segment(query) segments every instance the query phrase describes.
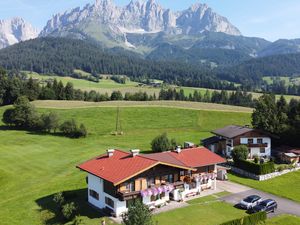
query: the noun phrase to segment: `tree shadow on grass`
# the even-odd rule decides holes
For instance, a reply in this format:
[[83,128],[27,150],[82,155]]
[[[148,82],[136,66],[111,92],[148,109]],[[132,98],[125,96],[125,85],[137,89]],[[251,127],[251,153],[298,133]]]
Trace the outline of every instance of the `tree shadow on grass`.
[[42,136],[49,136],[60,137],[71,138],[64,135],[62,134],[64,133],[60,133],[58,132],[54,133],[50,132],[52,133],[47,132],[37,131],[27,131],[27,134],[31,135]]
[[[78,189],[80,190],[64,191],[63,194],[65,199],[65,203],[74,202],[78,208],[76,214],[77,215],[83,216],[92,219],[104,217],[105,215],[88,204],[87,197],[87,189]],[[50,195],[49,195],[36,200],[36,203],[39,205],[40,209],[40,213],[43,214],[45,213],[50,215],[44,217],[42,216],[43,223],[48,224],[46,225],[59,224],[63,224],[67,222],[63,217],[61,211],[59,207],[53,200],[55,193]]]
[[49,136],[47,135],[52,136],[66,137],[62,134],[64,133],[58,132],[54,132],[56,133],[51,132],[51,133],[43,131],[38,131],[30,130],[22,128],[20,128],[13,126],[7,126],[3,125],[1,126],[0,127],[0,131],[24,131],[28,134],[32,135]]
[[14,127],[2,125],[0,127],[0,131],[6,131],[15,130],[19,130],[21,129],[17,129]]

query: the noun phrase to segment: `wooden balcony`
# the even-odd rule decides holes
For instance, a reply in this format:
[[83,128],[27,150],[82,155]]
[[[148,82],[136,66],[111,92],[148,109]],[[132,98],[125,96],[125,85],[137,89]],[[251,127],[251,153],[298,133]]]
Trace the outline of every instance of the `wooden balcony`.
[[[127,191],[119,191],[117,194],[118,198],[122,201],[133,199],[141,196],[141,191],[131,191],[133,192]],[[176,188],[178,188],[183,187],[184,183],[183,181],[178,181],[171,184]],[[153,186],[155,187],[164,186],[162,185],[155,185],[157,186]],[[164,185],[168,185],[171,183],[167,183]]]
[[140,196],[140,191],[134,191],[130,192],[128,191],[124,191],[122,192],[118,192],[117,194],[118,198],[122,201],[128,200],[136,198]]
[[264,148],[268,147],[268,144],[267,143],[263,143],[257,144],[259,143],[255,144],[251,143],[253,144],[247,144],[248,147],[253,148],[263,148],[264,146]]

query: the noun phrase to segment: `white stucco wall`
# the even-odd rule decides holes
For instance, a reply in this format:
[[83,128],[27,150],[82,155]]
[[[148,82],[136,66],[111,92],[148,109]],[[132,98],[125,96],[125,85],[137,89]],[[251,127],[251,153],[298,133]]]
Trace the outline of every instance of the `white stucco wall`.
[[[102,179],[91,174],[88,174],[88,202],[96,207],[100,209],[102,209],[106,207],[110,208],[119,216],[123,213],[127,211],[126,204],[126,202],[124,201],[119,201],[118,199],[111,196],[103,191],[103,181]],[[105,201],[105,197],[107,197],[113,200],[114,202],[114,208],[112,208],[108,205],[106,205]],[[89,195],[89,190],[91,189],[95,191],[99,194],[99,200],[96,199]]]
[[250,157],[255,156],[253,155],[264,156],[271,156],[271,138],[267,137],[261,137],[248,138],[244,137],[246,138],[241,138],[240,141],[241,144],[248,144],[248,139],[253,139],[253,144],[257,144],[257,139],[261,139],[262,138],[264,145],[266,142],[267,146],[265,149],[265,153],[260,153],[260,148],[250,148],[251,152],[250,153]]

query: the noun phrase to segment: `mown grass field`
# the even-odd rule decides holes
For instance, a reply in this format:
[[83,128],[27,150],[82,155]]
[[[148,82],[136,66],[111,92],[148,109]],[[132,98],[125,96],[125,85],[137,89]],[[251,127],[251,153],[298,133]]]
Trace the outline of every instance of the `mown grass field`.
[[229,178],[231,181],[246,185],[263,191],[290,199],[295,201],[300,202],[300,171],[290,173],[265,181],[257,181],[250,179],[231,174],[229,174]]
[[[294,84],[299,85],[300,83],[300,77],[291,78],[289,77],[275,77],[275,79],[278,79],[282,81],[285,81],[285,84],[288,85],[292,85]],[[265,76],[267,77],[263,77],[263,80],[267,82],[269,84],[273,84],[273,77]]]
[[[22,224],[39,224],[43,223],[54,224],[61,220],[54,211],[52,199],[54,194],[61,191],[70,191],[77,196],[76,200],[81,206],[79,212],[86,224],[100,224],[99,214],[85,204],[86,192],[85,174],[74,167],[87,159],[103,153],[109,148],[117,148],[127,150],[134,148],[138,148],[144,151],[150,150],[150,141],[159,134],[167,132],[170,137],[176,138],[179,142],[190,141],[198,144],[201,138],[209,137],[211,130],[220,127],[230,124],[250,124],[250,113],[196,110],[186,110],[175,108],[149,107],[123,107],[120,112],[124,136],[114,136],[110,133],[114,131],[116,118],[116,106],[106,107],[55,109],[39,109],[40,112],[56,111],[62,119],[73,118],[86,125],[90,133],[87,138],[77,140],[51,135],[43,135],[21,131],[9,130],[0,123],[0,184],[1,188],[0,197],[0,217],[1,225]],[[201,209],[197,209],[197,213],[206,211],[205,206]],[[7,107],[1,107],[0,112],[1,116]],[[206,213],[202,212],[204,217],[207,221]]]
[[[34,78],[38,79],[42,81],[46,81],[49,79],[56,79],[60,81],[60,80],[65,84],[68,82],[72,82],[76,88],[82,89],[85,90],[93,90],[110,89],[119,88],[134,87],[138,85],[138,83],[130,81],[124,84],[120,84],[108,78],[106,79],[100,79],[99,83],[86,80],[82,79],[78,79],[70,77],[64,77],[53,75],[54,76],[46,75],[41,75],[33,72],[33,73],[26,72],[28,76]],[[83,75],[84,77],[83,70],[82,72],[76,71],[79,73]],[[88,74],[85,75],[88,76]]]
[[[160,88],[156,88],[148,86],[138,87],[138,83],[130,81],[125,84],[120,84],[110,79],[103,79],[98,83],[81,79],[77,79],[70,77],[51,76],[47,75],[41,75],[36,73],[32,73],[26,72],[29,76],[42,80],[46,80],[50,78],[60,80],[65,84],[68,82],[72,82],[75,88],[81,89],[87,91],[94,90],[98,92],[103,94],[107,93],[110,94],[114,91],[119,91],[123,94],[127,93],[145,92],[149,94],[159,96]],[[203,96],[208,89],[210,93],[216,90],[203,88],[185,87],[176,87],[176,89],[183,89],[186,96],[189,96],[189,94],[193,94],[195,90],[199,91]],[[300,96],[284,95],[288,102],[293,98],[300,99]],[[258,98],[263,94],[257,93],[252,92],[253,98]],[[279,99],[280,95],[276,95],[277,99]]]
[[214,111],[233,112],[237,112],[252,113],[254,109],[245,107],[233,106],[218,104],[197,102],[175,101],[144,101],[140,102],[134,101],[119,101],[97,102],[70,101],[62,101],[48,100],[46,101],[37,101],[33,102],[34,105],[40,108],[66,109],[83,108],[106,107],[135,107],[139,108],[144,107],[157,107],[174,108],[192,110]]

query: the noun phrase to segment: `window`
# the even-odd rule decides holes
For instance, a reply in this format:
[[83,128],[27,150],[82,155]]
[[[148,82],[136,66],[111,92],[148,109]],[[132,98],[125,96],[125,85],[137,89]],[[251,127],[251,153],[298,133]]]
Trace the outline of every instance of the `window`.
[[168,180],[168,175],[165,175],[161,177],[161,183],[163,183],[163,184],[167,182]]
[[127,190],[131,192],[135,190],[135,186],[133,182],[127,182],[126,184],[125,182],[126,190]]
[[248,144],[253,144],[254,143],[253,139],[248,139]]
[[170,174],[168,177],[168,181],[169,183],[173,183],[173,174]]
[[114,208],[114,201],[111,199],[107,197],[105,197],[105,204],[111,207],[112,208]]
[[153,178],[148,178],[147,181],[147,186],[150,187],[154,185],[155,185],[155,179]]
[[89,195],[97,200],[99,200],[99,194],[95,191],[91,189],[89,191]]
[[185,175],[185,171],[180,171],[180,176],[184,176]]
[[260,138],[258,139],[257,140],[258,145],[259,144],[263,144],[263,140],[264,139]]
[[265,153],[265,148],[260,148],[260,153],[263,154]]

